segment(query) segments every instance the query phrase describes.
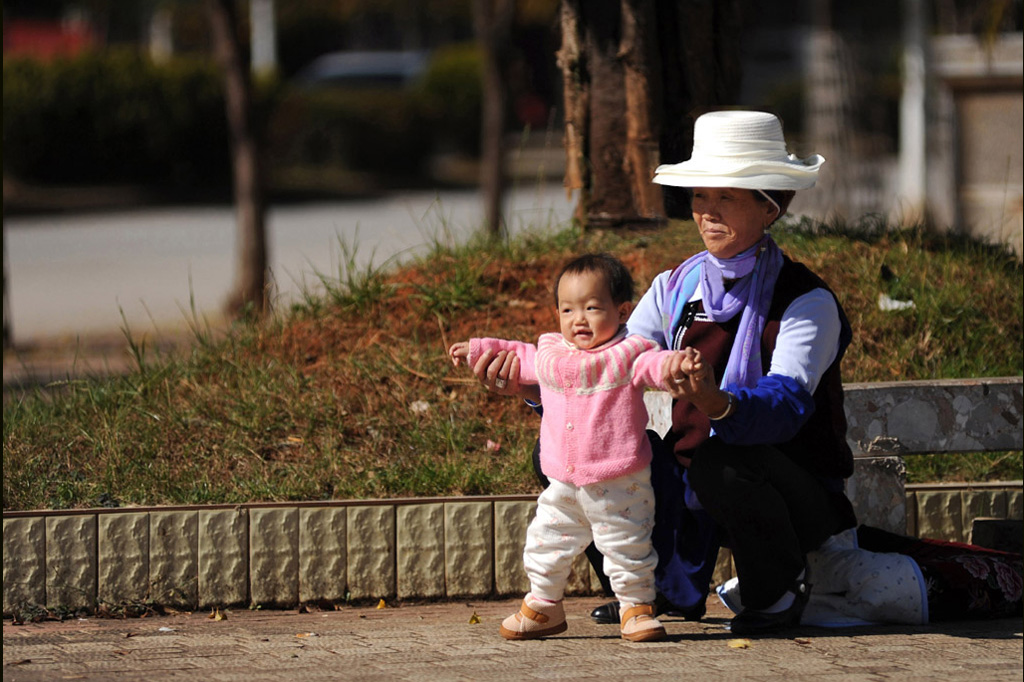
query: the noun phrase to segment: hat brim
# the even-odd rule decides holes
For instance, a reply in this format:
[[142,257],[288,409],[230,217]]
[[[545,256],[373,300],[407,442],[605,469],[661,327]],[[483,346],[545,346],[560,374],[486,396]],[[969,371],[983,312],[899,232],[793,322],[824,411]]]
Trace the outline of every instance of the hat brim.
[[713,164],[704,159],[698,162],[692,160],[676,164],[661,165],[656,169],[653,181],[657,184],[682,187],[732,187],[755,190],[799,190],[814,187],[819,169],[826,159],[816,154],[803,160],[790,156],[788,161],[752,161],[733,163],[726,163],[719,160]]

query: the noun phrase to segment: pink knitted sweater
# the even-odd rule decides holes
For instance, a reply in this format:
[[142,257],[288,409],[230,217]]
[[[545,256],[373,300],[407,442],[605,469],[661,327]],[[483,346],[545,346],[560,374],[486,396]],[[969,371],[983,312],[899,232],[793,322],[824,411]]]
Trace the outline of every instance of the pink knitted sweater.
[[659,350],[656,343],[637,335],[627,336],[623,331],[607,343],[593,350],[580,350],[556,333],[543,334],[536,345],[491,338],[471,338],[469,360],[471,367],[486,349],[514,351],[520,360],[520,382],[526,384],[539,384],[543,407],[540,441],[541,470],[550,478],[579,486],[619,477],[642,469],[651,462],[651,448],[645,430],[648,418],[643,396],[644,386],[664,387],[660,376],[662,364],[672,352]]

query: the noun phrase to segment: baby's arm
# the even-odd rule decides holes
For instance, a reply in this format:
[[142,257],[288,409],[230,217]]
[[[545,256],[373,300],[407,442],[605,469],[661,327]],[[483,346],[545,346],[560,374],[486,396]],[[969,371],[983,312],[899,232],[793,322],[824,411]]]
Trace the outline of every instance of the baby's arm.
[[684,391],[679,387],[685,383],[687,388],[708,382],[714,383],[713,368],[704,362],[700,352],[691,346],[681,351],[648,351],[638,356],[634,370],[634,383],[644,386],[650,386],[669,391],[675,397],[683,397]]
[[472,368],[485,352],[490,351],[494,353],[502,351],[515,354],[519,361],[519,375],[516,381],[526,384],[538,384],[535,365],[535,360],[537,349],[535,345],[520,342],[489,338],[474,338],[469,341],[456,343],[451,346],[448,352],[453,364],[458,367],[463,361]]

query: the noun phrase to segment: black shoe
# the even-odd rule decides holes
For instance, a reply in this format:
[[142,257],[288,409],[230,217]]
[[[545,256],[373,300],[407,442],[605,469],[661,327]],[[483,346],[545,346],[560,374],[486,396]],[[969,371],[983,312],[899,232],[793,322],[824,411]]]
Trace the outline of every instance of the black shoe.
[[795,596],[793,603],[788,609],[775,613],[769,613],[753,610],[745,610],[733,618],[730,625],[731,632],[736,635],[757,635],[771,633],[786,628],[798,626],[803,612],[809,599],[811,586],[806,580],[806,574],[804,578],[797,580],[791,589]]
[[611,601],[595,608],[591,614],[591,618],[598,624],[620,624],[619,603],[616,601]]
[[656,615],[665,615],[671,617],[684,619],[686,621],[699,621],[705,615],[706,609],[706,600],[701,600],[696,604],[688,608],[681,608],[668,601],[663,595],[659,594],[656,596],[655,605]]
[[[666,615],[672,617],[680,617],[687,621],[699,621],[704,615],[706,611],[706,603],[702,601],[692,607],[685,609],[677,607],[659,594],[655,601],[655,615]],[[598,624],[620,624],[619,602],[613,601],[599,606],[592,611],[591,618]]]

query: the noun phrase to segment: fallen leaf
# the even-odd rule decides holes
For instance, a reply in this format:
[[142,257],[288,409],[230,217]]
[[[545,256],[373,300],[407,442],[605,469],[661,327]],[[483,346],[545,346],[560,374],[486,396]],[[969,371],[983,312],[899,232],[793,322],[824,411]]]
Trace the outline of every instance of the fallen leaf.
[[227,618],[226,614],[224,613],[218,608],[214,608],[208,618],[217,621],[226,620]]
[[381,598],[376,608],[379,609],[384,609],[388,606],[383,598]]
[[297,633],[295,637],[302,638],[315,637],[319,636],[315,633],[311,632],[306,632],[304,633]]
[[750,639],[732,639],[728,641],[728,647],[736,649],[744,649],[751,648],[752,644]]
[[805,645],[811,644],[811,640],[810,639],[802,638],[794,638],[794,642],[798,644]]
[[475,611],[474,611],[469,620],[469,624],[480,624],[481,620]]

